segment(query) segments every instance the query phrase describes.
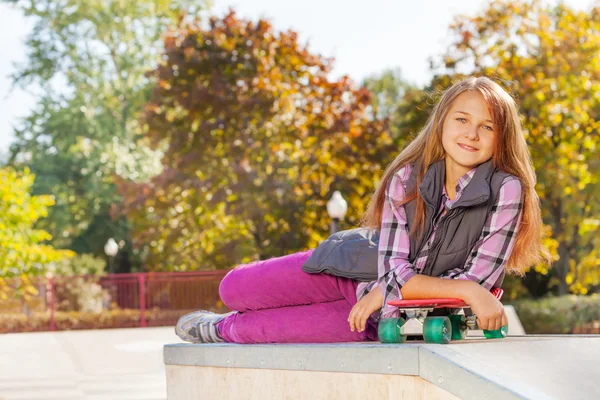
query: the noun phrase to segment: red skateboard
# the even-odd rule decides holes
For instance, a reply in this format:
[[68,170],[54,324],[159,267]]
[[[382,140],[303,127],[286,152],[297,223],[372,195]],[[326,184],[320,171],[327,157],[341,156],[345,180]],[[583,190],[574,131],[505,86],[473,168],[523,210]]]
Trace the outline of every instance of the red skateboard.
[[[439,308],[467,309],[471,307],[459,299],[442,298],[438,299],[406,300],[393,301],[388,304],[398,307],[407,318],[382,318],[379,323],[378,334],[381,343],[404,343],[408,336],[422,335],[426,343],[448,344],[452,340],[461,340],[465,338],[469,329],[478,329],[475,315],[467,316],[460,314],[441,316],[427,317],[428,313]],[[484,337],[489,338],[505,338],[509,329],[507,325],[500,329],[492,331],[484,330]],[[497,288],[490,291],[499,301],[503,293],[502,289]]]

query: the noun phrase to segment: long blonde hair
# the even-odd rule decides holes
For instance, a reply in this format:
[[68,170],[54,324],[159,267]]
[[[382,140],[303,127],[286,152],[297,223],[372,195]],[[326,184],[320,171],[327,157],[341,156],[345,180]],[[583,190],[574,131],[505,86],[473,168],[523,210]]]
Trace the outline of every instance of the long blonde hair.
[[[422,158],[421,167],[416,176],[416,188],[420,185],[430,165],[443,159],[446,154],[442,144],[442,127],[453,102],[464,91],[479,91],[487,103],[494,125],[497,129],[492,158],[493,167],[515,176],[520,180],[524,197],[523,215],[519,226],[515,245],[506,266],[506,272],[522,276],[530,266],[543,262],[550,263],[550,255],[541,243],[542,222],[539,198],[535,190],[536,177],[530,154],[523,133],[515,100],[500,86],[487,77],[469,77],[456,83],[444,92],[440,100],[435,106],[426,124],[415,139],[404,149],[386,169],[381,182],[370,201],[366,212],[361,221],[361,226],[373,229],[380,229],[386,189],[393,175],[407,164],[411,164]],[[418,191],[414,189],[413,193],[407,193],[404,204],[416,198],[416,209],[414,225],[416,233],[421,230],[424,222],[425,207],[424,202]]]

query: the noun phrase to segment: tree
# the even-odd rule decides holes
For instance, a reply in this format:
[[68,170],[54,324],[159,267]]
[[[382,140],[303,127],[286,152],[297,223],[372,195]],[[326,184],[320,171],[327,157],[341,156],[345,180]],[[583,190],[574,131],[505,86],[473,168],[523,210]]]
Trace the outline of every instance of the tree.
[[[547,242],[556,246],[559,258],[554,265],[553,273],[557,281],[559,295],[569,292],[586,293],[589,287],[600,284],[600,202],[596,194],[600,192],[600,159],[598,155],[600,139],[600,71],[600,11],[596,6],[587,12],[578,12],[561,3],[552,7],[539,1],[528,2],[496,1],[480,14],[473,17],[464,16],[457,18],[451,28],[452,44],[439,63],[440,71],[453,75],[459,71],[490,76],[501,82],[512,92],[520,107],[527,140],[531,150],[538,178],[537,190],[542,202],[543,216],[553,239]],[[542,267],[538,266],[538,272],[547,273]]]
[[369,117],[370,93],[365,89],[356,89],[347,77],[333,81],[328,78],[331,62],[309,52],[293,31],[276,33],[270,23],[264,20],[254,22],[238,19],[233,11],[222,18],[212,18],[206,30],[198,21],[184,22],[165,39],[164,61],[155,72],[156,87],[147,109],[148,139],[156,146],[164,146],[164,173],[145,184],[137,185],[124,181],[120,184],[128,217],[136,222],[136,239],[144,251],[146,263],[153,269],[223,268],[255,258],[262,259],[316,246],[327,234],[329,222],[325,205],[334,190],[340,190],[349,202],[348,226],[357,223],[385,164],[393,159],[396,153],[383,122]]
[[[373,95],[373,107],[375,110],[375,116],[380,119],[391,118],[396,114],[399,104],[402,102],[407,90],[413,87],[403,79],[400,68],[394,69],[386,69],[380,73],[371,75],[363,80],[362,85],[368,89]],[[391,126],[395,125],[392,121]]]
[[21,9],[25,15],[35,19],[36,23],[26,42],[28,59],[13,76],[14,84],[37,93],[40,99],[34,111],[25,119],[15,134],[16,140],[11,149],[11,164],[17,167],[27,166],[38,176],[33,189],[34,193],[53,193],[57,204],[39,225],[52,233],[54,246],[103,255],[102,247],[108,237],[128,238],[128,224],[125,218],[109,219],[109,208],[120,201],[113,182],[114,175],[118,174],[131,179],[142,179],[160,172],[160,152],[151,152],[140,139],[144,131],[138,123],[139,115],[148,99],[151,82],[144,74],[156,66],[162,44],[161,36],[169,25],[178,23],[185,11],[194,16],[204,3],[186,0],[134,0],[130,1],[108,0],[44,0],[38,1],[2,0]]
[[34,228],[34,224],[40,219],[47,216],[48,210],[53,204],[52,196],[32,196],[30,192],[34,181],[34,175],[27,170],[20,173],[9,167],[0,169],[0,289],[4,284],[4,278],[23,277],[29,277],[43,274],[51,263],[63,260],[73,256],[72,251],[58,250],[44,243],[52,237],[46,231]]

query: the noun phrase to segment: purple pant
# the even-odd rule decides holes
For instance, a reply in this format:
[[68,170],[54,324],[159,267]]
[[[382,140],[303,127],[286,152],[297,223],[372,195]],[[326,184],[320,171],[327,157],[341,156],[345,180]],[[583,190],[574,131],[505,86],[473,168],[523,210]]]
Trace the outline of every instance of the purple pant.
[[356,292],[358,281],[325,274],[309,274],[302,271],[301,266],[309,257],[313,250],[306,251],[241,265],[229,272],[222,280],[219,290],[221,299],[227,307],[238,312],[231,315],[218,324],[219,332],[226,342],[243,343],[316,343],[353,342],[377,339],[376,327],[369,321],[364,332],[351,331],[347,320],[352,307],[357,303]]

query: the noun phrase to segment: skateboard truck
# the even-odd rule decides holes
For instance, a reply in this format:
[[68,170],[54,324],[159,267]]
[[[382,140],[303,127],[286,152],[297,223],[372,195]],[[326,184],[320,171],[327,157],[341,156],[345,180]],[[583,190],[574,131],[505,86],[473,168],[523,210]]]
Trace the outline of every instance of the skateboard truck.
[[[400,335],[415,336],[423,335],[423,330],[424,322],[427,317],[428,312],[432,312],[435,308],[406,309],[402,310],[406,313],[405,323],[400,327]],[[464,323],[467,328],[471,330],[478,330],[479,328],[477,324],[475,315],[471,315],[469,316],[465,316]]]

